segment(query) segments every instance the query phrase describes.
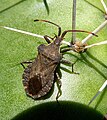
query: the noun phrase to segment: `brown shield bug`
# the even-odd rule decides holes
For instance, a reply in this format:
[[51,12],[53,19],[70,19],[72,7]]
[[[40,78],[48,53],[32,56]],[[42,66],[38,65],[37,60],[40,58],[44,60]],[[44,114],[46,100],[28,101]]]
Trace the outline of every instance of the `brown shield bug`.
[[[38,46],[38,54],[34,61],[32,62],[24,62],[20,63],[23,65],[24,68],[24,63],[28,63],[29,65],[25,69],[23,75],[23,83],[25,90],[26,94],[32,98],[34,99],[38,99],[46,95],[51,89],[55,79],[55,75],[56,75],[58,80],[59,88],[61,88],[61,83],[57,70],[57,66],[61,63],[65,63],[74,65],[72,63],[68,61],[62,60],[62,57],[63,49],[61,54],[60,47],[61,43],[65,36],[67,32],[85,32],[90,33],[90,32],[79,30],[68,30],[64,31],[61,35],[61,27],[58,25],[52,22],[45,20],[33,20],[36,21],[47,22],[54,25],[58,27],[58,35],[55,35],[54,39],[46,35],[44,37],[45,40],[47,41],[48,45],[42,44]],[[56,97],[57,101],[58,99],[61,94],[60,90],[59,90],[57,95]],[[50,40],[50,39],[54,41],[52,43]],[[93,34],[92,32],[91,34]]]

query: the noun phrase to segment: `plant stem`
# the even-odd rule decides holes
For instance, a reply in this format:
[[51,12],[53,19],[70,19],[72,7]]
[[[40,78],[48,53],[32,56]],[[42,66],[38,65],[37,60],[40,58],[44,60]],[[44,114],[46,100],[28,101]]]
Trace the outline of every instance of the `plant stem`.
[[106,80],[101,87],[94,97],[92,98],[88,104],[89,105],[93,102],[98,95],[104,90],[107,85],[107,80]]
[[[36,37],[44,39],[44,36],[33,33],[21,30],[13,28],[12,28],[5,26],[0,26],[1,27],[5,28],[6,29],[20,33],[25,34]],[[66,44],[70,46],[70,43],[63,40],[62,43]],[[49,39],[51,40],[50,37]]]
[[36,34],[28,32],[21,30],[13,28],[12,28],[5,26],[1,26],[4,28],[12,31],[19,32],[20,33],[29,35],[41,38],[45,38],[43,36]]
[[[105,20],[102,24],[95,29],[92,33],[96,34],[104,28],[107,24],[107,20]],[[94,36],[91,34],[89,34],[86,38],[82,40],[82,44],[84,44]]]
[[105,41],[104,41],[97,43],[91,45],[85,46],[85,49],[90,48],[96,46],[107,44],[107,40]]
[[105,3],[104,4],[104,0],[100,0],[105,10],[105,11],[107,15],[107,7]]
[[[76,26],[76,0],[73,0],[73,5],[72,18],[72,30],[75,30]],[[72,36],[71,44],[75,42],[76,38],[76,32],[74,32],[73,31]]]

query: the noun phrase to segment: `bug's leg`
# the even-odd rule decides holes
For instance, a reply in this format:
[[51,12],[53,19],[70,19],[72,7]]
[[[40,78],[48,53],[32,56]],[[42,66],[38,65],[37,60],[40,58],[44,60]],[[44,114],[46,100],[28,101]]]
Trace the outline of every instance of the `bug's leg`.
[[56,81],[58,89],[58,92],[56,98],[57,103],[58,102],[58,98],[62,95],[62,93],[61,89],[62,83],[60,79],[61,79],[59,74],[57,73],[56,72],[56,77],[57,81]]
[[57,37],[55,33],[55,36],[53,38],[49,36],[45,35],[44,38],[48,44],[51,43],[51,40],[55,40],[53,39]]
[[50,37],[46,35],[45,34],[44,38],[48,44],[52,42],[50,41],[54,39]]
[[[76,72],[74,72],[74,64],[77,62],[78,58],[73,64],[72,62],[65,60],[60,60],[60,63],[67,64],[72,66],[72,73],[76,74],[80,74]],[[62,54],[68,51],[72,50],[71,46],[70,48],[68,48],[61,50],[61,52]]]
[[74,70],[74,65],[76,62],[76,60],[73,64],[72,62],[72,73],[76,74],[80,74],[76,72]]
[[61,53],[64,53],[68,51],[72,50],[71,46],[70,48],[66,48],[61,50]]
[[[74,69],[74,64],[77,62],[78,58],[76,61],[72,63],[72,62],[66,60],[62,60],[59,62],[63,64],[70,65],[72,67],[72,71],[69,71],[69,73],[78,74],[80,73],[75,72]],[[66,71],[68,71],[67,69]],[[62,67],[62,69],[63,69],[63,68]]]
[[70,65],[74,64],[73,63],[67,60],[62,60],[64,59],[60,60],[60,63]]
[[30,61],[25,61],[20,63],[25,70],[25,68],[24,64],[29,64],[33,62]]

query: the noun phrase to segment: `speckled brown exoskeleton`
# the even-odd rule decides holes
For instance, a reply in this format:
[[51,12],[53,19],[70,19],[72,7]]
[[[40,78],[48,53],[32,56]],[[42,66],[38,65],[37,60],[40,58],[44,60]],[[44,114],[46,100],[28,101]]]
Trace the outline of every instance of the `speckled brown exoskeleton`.
[[[58,27],[58,35],[55,35],[54,39],[46,35],[44,37],[45,40],[47,41],[48,45],[42,44],[38,46],[38,54],[34,61],[32,62],[24,62],[20,63],[23,65],[24,68],[24,63],[29,63],[29,64],[25,69],[23,75],[23,83],[25,91],[27,95],[34,99],[36,99],[40,98],[44,96],[51,90],[52,86],[55,81],[55,76],[57,76],[59,87],[60,88],[61,88],[61,83],[57,70],[57,66],[61,63],[63,63],[72,64],[72,68],[73,66],[74,65],[70,62],[62,59],[63,58],[62,54],[64,50],[63,49],[61,54],[60,47],[61,43],[65,36],[67,32],[86,32],[88,31],[76,30],[68,30],[64,31],[61,35],[61,27],[58,25],[52,22],[45,20],[35,20],[33,21],[38,21],[47,22],[52,24]],[[58,99],[61,94],[60,90],[59,90],[57,94],[56,98],[58,101]],[[53,42],[49,41],[52,40],[53,40]],[[67,51],[70,49],[66,50]],[[73,68],[72,70],[73,73]],[[91,34],[93,34],[92,32]]]

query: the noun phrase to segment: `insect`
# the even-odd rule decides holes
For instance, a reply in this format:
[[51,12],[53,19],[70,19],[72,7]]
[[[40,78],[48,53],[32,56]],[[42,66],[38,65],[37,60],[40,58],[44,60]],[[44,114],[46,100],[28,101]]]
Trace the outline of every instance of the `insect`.
[[[58,25],[52,22],[45,20],[34,20],[36,23],[36,21],[47,22],[54,25],[58,27],[58,35],[55,35],[54,39],[46,35],[44,37],[45,40],[47,41],[48,45],[42,44],[38,46],[38,54],[34,61],[32,62],[22,62],[21,64],[24,66],[23,64],[26,63],[30,64],[25,69],[23,75],[23,83],[26,94],[32,98],[35,99],[41,98],[41,97],[46,95],[51,89],[55,79],[55,76],[57,76],[59,87],[60,89],[61,87],[61,82],[59,78],[59,76],[57,70],[57,66],[61,63],[73,64],[70,62],[62,59],[62,54],[64,50],[63,49],[61,54],[60,47],[61,43],[65,36],[67,32],[85,32],[90,33],[94,35],[93,33],[85,31],[79,30],[68,30],[64,31],[61,35],[61,27]],[[60,90],[59,90],[56,97],[56,100],[58,100],[58,99],[61,94]],[[54,41],[52,43],[50,40],[50,39]]]

